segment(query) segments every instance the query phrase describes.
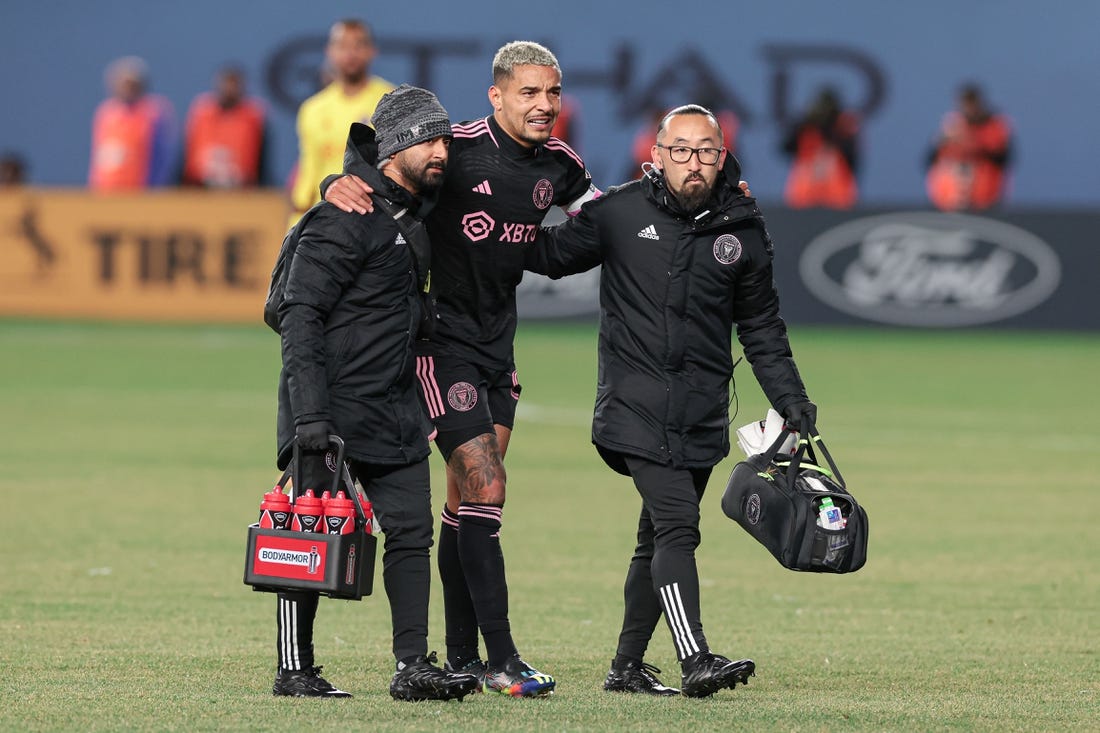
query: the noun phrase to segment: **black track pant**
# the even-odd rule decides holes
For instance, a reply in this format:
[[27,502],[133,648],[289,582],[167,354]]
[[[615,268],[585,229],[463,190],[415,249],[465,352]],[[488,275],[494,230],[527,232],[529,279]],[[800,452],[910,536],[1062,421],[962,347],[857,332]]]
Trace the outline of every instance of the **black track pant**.
[[680,661],[697,652],[709,650],[703,631],[700,615],[699,584],[694,552],[700,543],[699,522],[699,505],[712,469],[676,469],[631,456],[623,456],[643,503],[638,526],[637,544],[629,567],[624,588],[625,612],[617,652],[622,658],[643,659],[653,632],[663,612],[671,632],[678,657]]
[[[349,469],[359,481],[368,497],[384,534],[383,579],[390,606],[393,632],[393,652],[396,660],[427,653],[428,609],[431,578],[430,553],[433,537],[429,463],[425,460],[414,464],[387,467],[349,460]],[[277,647],[279,666],[285,669],[302,669],[314,666],[313,629],[319,594],[312,592],[278,593]],[[308,460],[303,454],[303,487],[331,486],[331,475],[320,461]]]

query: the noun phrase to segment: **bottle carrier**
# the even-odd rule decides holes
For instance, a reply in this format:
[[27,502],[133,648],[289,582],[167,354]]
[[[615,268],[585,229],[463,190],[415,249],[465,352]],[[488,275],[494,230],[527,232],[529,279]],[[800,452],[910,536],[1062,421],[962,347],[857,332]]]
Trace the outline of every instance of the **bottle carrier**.
[[[340,468],[334,475],[330,493],[334,497],[340,489],[354,501],[356,508],[353,531],[342,534],[326,534],[323,520],[319,532],[300,532],[283,529],[263,529],[256,522],[248,528],[244,576],[244,583],[257,591],[272,592],[312,590],[334,598],[357,600],[372,593],[377,539],[371,531],[371,517],[345,463],[345,445],[338,436],[330,435],[329,442],[336,447],[336,465]],[[279,485],[285,487],[289,478],[292,482],[291,499],[297,498],[299,486],[293,478],[299,474],[300,453],[296,442],[292,462],[279,481]]]

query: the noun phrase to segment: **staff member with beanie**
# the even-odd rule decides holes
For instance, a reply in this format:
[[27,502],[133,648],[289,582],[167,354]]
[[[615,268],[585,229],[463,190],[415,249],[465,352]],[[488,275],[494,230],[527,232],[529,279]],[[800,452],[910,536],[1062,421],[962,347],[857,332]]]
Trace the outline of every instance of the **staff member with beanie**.
[[[301,451],[299,492],[331,486],[335,464],[326,454],[331,434],[344,439],[349,469],[369,496],[384,535],[383,578],[391,610],[396,668],[389,691],[396,700],[459,699],[478,688],[477,676],[442,671],[427,650],[428,609],[431,572],[429,554],[433,536],[427,423],[418,404],[412,348],[421,318],[419,262],[394,218],[380,207],[366,217],[347,213],[324,201],[311,208],[287,236],[299,238],[279,313],[283,366],[280,378],[278,422],[278,465],[283,469],[291,461],[295,437]],[[344,169],[370,182],[375,197],[419,220],[432,208],[447,165],[452,129],[446,112],[431,92],[404,84],[381,98],[372,120],[374,129],[358,123],[352,125]],[[317,592],[279,593],[277,623],[278,670],[272,691],[276,696],[349,697],[322,677],[314,658],[313,629],[318,603]]]

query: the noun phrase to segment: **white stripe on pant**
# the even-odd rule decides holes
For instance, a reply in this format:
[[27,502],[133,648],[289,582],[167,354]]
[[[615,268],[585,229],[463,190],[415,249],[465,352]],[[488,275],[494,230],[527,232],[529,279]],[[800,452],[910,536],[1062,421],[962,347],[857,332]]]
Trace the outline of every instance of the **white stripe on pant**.
[[278,601],[280,636],[279,642],[280,664],[283,669],[292,670],[300,669],[299,649],[297,642],[297,602],[279,598]]
[[692,635],[677,583],[660,587],[660,595],[665,614],[672,630],[674,641],[677,647],[680,659],[682,660],[701,650]]

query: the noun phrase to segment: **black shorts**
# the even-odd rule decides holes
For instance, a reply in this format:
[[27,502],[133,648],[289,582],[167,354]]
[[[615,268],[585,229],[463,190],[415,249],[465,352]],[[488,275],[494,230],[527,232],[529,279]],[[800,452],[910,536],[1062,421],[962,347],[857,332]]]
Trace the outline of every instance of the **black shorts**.
[[512,429],[521,389],[513,363],[503,370],[489,369],[450,355],[417,356],[417,374],[421,403],[436,429],[435,442],[446,461],[456,448],[475,437],[494,432],[494,424]]

